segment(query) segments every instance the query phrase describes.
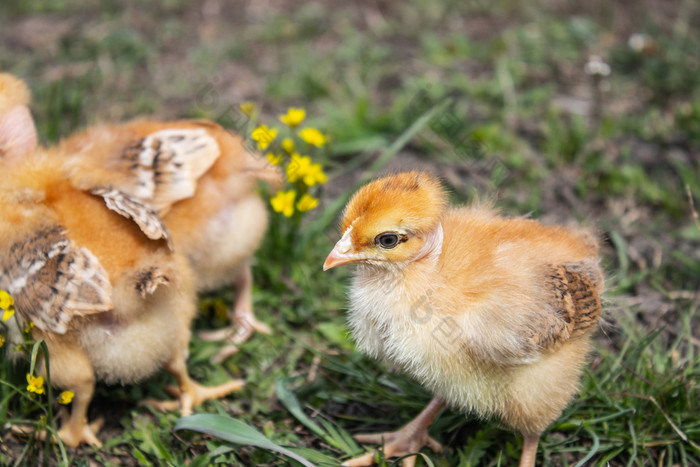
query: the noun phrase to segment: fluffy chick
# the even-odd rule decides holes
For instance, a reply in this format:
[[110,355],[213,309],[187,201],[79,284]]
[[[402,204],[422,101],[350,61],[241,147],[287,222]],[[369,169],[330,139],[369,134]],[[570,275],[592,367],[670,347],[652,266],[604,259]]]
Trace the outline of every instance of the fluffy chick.
[[0,159],[9,160],[19,157],[32,150],[36,147],[37,137],[34,123],[28,108],[31,98],[30,92],[23,81],[8,73],[0,73],[0,128],[4,128],[0,136]]
[[50,356],[51,383],[56,387],[74,391],[72,413],[57,434],[66,445],[75,446],[82,442],[100,445],[96,435],[100,422],[87,424],[87,408],[92,398],[96,381],[126,384],[141,381],[162,367],[176,376],[178,387],[170,390],[178,400],[165,402],[147,401],[161,409],[180,408],[183,415],[191,413],[192,407],[208,399],[221,397],[243,386],[243,381],[233,380],[216,387],[202,387],[190,379],[186,367],[191,321],[196,313],[194,281],[187,259],[168,250],[169,234],[157,216],[138,200],[114,189],[96,187],[88,191],[76,188],[56,153],[33,152],[4,165],[4,179],[0,192],[0,288],[14,296],[18,322],[10,321],[15,328],[11,335],[17,336],[21,327],[33,321],[32,338],[45,340]]
[[261,242],[267,227],[267,210],[257,191],[259,180],[265,180],[275,188],[283,182],[281,171],[261,157],[246,150],[242,139],[212,122],[188,120],[168,122],[136,121],[120,125],[98,125],[70,137],[61,143],[62,152],[68,156],[81,186],[85,188],[109,185],[141,201],[156,212],[171,233],[176,250],[186,256],[193,268],[196,291],[207,291],[233,283],[236,295],[234,304],[229,316],[232,327],[201,335],[209,340],[229,339],[232,343],[221,350],[214,360],[219,362],[237,350],[236,344],[243,342],[255,331],[270,334],[269,327],[255,318],[252,307],[252,288],[251,259]]
[[[387,458],[415,452],[426,444],[439,451],[440,445],[426,434],[428,427],[446,404],[481,417],[493,418],[525,437],[520,466],[533,466],[540,434],[558,417],[577,391],[580,374],[589,350],[589,337],[601,312],[600,297],[604,280],[598,264],[597,245],[592,234],[556,226],[545,226],[531,219],[499,217],[491,208],[479,205],[449,209],[440,182],[426,173],[410,172],[378,179],[361,188],[348,203],[342,221],[343,235],[324,263],[324,270],[347,264],[358,264],[350,290],[349,324],[360,349],[407,372],[436,396],[419,416],[398,432],[357,436],[361,442],[386,443],[384,451]],[[346,462],[349,466],[372,465],[373,452]],[[415,458],[407,458],[403,465],[413,465]]]

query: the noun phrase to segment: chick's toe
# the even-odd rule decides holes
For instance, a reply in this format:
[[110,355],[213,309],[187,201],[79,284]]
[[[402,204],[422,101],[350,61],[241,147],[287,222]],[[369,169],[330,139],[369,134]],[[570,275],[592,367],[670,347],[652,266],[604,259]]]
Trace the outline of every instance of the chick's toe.
[[[442,452],[442,445],[428,435],[428,428],[446,404],[440,398],[434,398],[418,416],[398,431],[372,434],[360,434],[353,436],[359,443],[384,444],[384,456],[388,458],[405,456],[419,451],[423,446],[428,446],[435,452]],[[346,461],[341,465],[352,467],[366,466],[374,464],[375,453],[367,453],[363,455]],[[415,456],[403,460],[403,467],[412,467],[415,463]]]

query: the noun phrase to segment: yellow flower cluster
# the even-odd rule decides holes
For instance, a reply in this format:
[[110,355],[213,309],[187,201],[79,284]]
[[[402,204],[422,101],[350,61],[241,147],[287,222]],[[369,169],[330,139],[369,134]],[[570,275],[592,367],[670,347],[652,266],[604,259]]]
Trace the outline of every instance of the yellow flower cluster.
[[[280,191],[270,200],[273,210],[282,214],[287,217],[293,216],[295,212],[307,212],[318,206],[318,200],[308,192],[310,188],[327,182],[327,178],[320,163],[314,163],[309,155],[302,155],[303,148],[297,149],[295,139],[307,149],[319,148],[327,144],[328,138],[318,129],[311,127],[307,127],[297,130],[306,117],[306,109],[290,107],[285,114],[279,115],[279,120],[288,127],[289,137],[282,138],[279,144],[275,143],[278,150],[267,152],[265,156],[269,163],[275,165],[281,165],[288,160],[285,170],[288,181],[294,185],[293,189]],[[265,150],[271,147],[278,135],[278,130],[261,124],[252,131],[251,136],[260,150]],[[253,115],[254,107],[244,109],[242,104],[241,108],[246,114]]]
[[[29,373],[26,374],[27,386],[27,391],[33,393],[40,395],[45,393],[44,384],[44,379],[42,375],[36,376]],[[61,392],[57,399],[60,404],[66,405],[71,403],[75,395],[73,391],[68,390]]]
[[276,212],[280,212],[287,217],[291,217],[294,213],[295,206],[299,212],[305,212],[314,209],[318,204],[318,200],[306,192],[300,197],[299,201],[295,203],[297,193],[294,189],[287,191],[279,191],[270,201],[274,211]]
[[309,156],[301,156],[297,153],[292,153],[290,162],[287,166],[286,171],[287,177],[290,182],[295,182],[299,180],[302,180],[304,184],[310,187],[318,184],[322,184],[326,183],[326,177],[319,163],[312,163]]

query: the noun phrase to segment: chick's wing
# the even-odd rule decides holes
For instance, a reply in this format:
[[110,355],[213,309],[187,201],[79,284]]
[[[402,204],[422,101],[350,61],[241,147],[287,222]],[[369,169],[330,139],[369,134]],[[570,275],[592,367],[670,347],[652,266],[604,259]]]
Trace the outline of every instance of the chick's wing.
[[160,213],[176,201],[190,197],[194,194],[197,179],[208,170],[220,154],[219,145],[203,128],[174,128],[157,131],[140,140],[126,146],[122,154],[125,168],[131,172],[133,183],[131,187],[131,195],[148,202]]
[[72,158],[77,166],[75,171],[79,184],[86,189],[102,186],[110,186],[146,204],[159,216],[166,214],[174,202],[194,196],[198,178],[211,167],[220,155],[221,151],[216,139],[207,130],[205,126],[190,122],[180,127],[176,124],[163,129],[164,124],[153,122],[136,122],[116,127],[94,127],[65,141],[62,147],[67,156]]
[[40,330],[61,334],[66,332],[68,324],[72,317],[108,311],[113,308],[111,297],[112,290],[106,272],[97,259],[88,249],[77,247],[66,235],[65,229],[57,225],[47,225],[25,238],[18,239],[8,249],[4,249],[0,258],[0,288],[7,290],[15,299],[16,310],[24,320],[34,322]]
[[171,237],[167,229],[158,216],[140,201],[118,190],[106,187],[98,187],[89,191],[93,194],[102,197],[109,209],[116,212],[126,218],[135,222],[147,237],[154,240],[165,239],[171,251],[174,249]]
[[602,277],[596,263],[591,260],[559,265],[550,265],[546,274],[545,289],[549,296],[547,311],[539,316],[536,322],[536,330],[532,338],[539,348],[548,349],[557,347],[567,340],[584,334],[594,327],[601,313],[600,293],[602,288]]

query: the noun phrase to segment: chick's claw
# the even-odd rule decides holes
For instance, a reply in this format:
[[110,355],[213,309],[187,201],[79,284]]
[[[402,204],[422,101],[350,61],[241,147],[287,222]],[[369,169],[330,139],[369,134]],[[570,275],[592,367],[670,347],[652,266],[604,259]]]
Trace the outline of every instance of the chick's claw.
[[81,442],[99,447],[103,444],[97,439],[96,435],[104,424],[104,419],[101,417],[89,424],[85,423],[80,426],[74,426],[67,424],[60,429],[57,434],[64,444],[73,447],[77,447]]
[[200,405],[208,400],[217,399],[221,398],[235,391],[242,389],[245,383],[243,380],[231,380],[226,383],[220,385],[209,387],[200,385],[194,382],[189,382],[184,390],[182,388],[171,386],[166,387],[166,391],[177,400],[162,401],[151,399],[143,400],[140,405],[150,406],[161,411],[172,411],[180,409],[182,416],[187,416],[193,414],[193,407]]
[[248,310],[249,311],[234,313],[234,322],[240,327],[234,336],[234,343],[243,343],[255,332],[267,335],[271,335],[271,330],[269,326],[256,318],[252,311]]
[[223,329],[212,331],[203,331],[198,334],[201,339],[208,342],[219,341],[226,341],[230,343],[221,348],[219,352],[211,359],[212,363],[220,363],[230,356],[238,352],[238,345],[245,342],[256,332],[267,335],[271,334],[271,330],[268,325],[258,320],[251,310],[244,312],[234,312],[233,321],[236,325],[227,327]]
[[[384,454],[387,459],[393,457],[402,457],[417,452],[424,446],[429,446],[434,452],[438,453],[442,451],[442,445],[428,435],[427,429],[445,406],[445,402],[441,398],[437,397],[432,399],[419,415],[398,431],[372,434],[358,434],[353,437],[361,443],[384,444]],[[346,461],[341,465],[351,467],[374,465],[375,452],[366,454]],[[403,467],[413,467],[415,463],[415,456],[405,457],[402,463]]]
[[208,342],[225,341],[229,341],[234,344],[240,344],[245,342],[256,332],[267,335],[271,334],[271,330],[268,325],[256,319],[252,312],[244,314],[234,315],[233,321],[236,325],[212,331],[202,331],[197,334],[201,339]]
[[[424,446],[429,446],[434,452],[438,453],[442,451],[442,445],[428,435],[427,429],[417,430],[409,425],[396,432],[392,432],[369,434],[359,434],[354,436],[355,440],[361,443],[376,444],[384,444],[384,458],[401,457],[417,452]],[[375,452],[371,452],[358,457],[346,461],[341,465],[349,467],[369,466],[375,463]],[[402,462],[403,467],[412,467],[415,463],[415,456],[404,458]]]

